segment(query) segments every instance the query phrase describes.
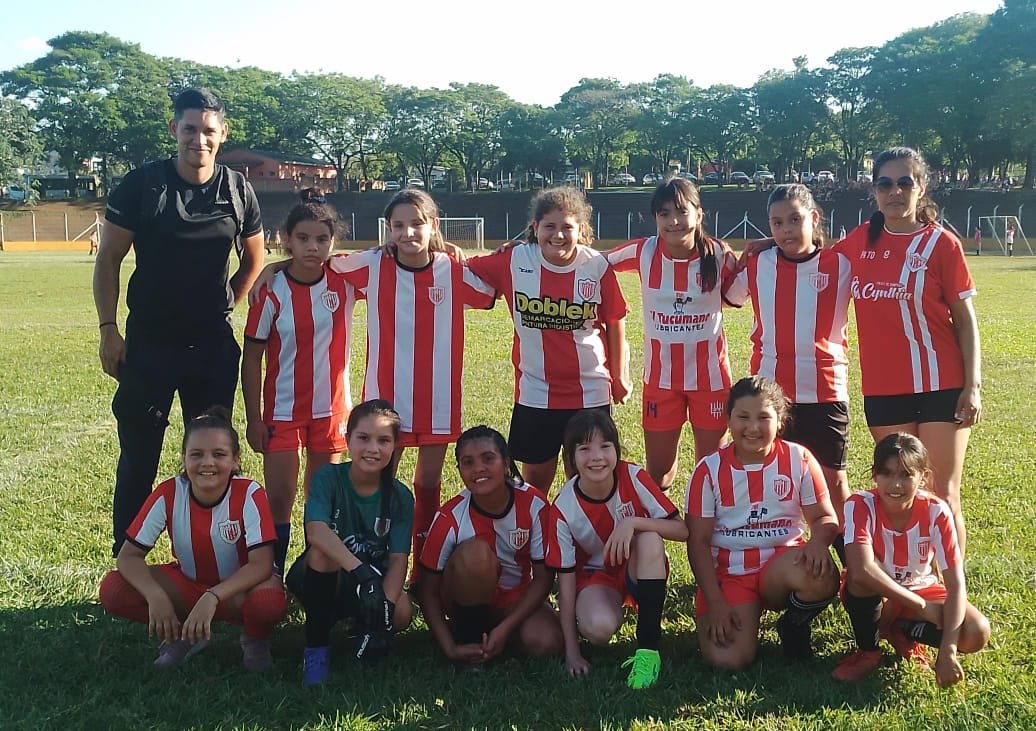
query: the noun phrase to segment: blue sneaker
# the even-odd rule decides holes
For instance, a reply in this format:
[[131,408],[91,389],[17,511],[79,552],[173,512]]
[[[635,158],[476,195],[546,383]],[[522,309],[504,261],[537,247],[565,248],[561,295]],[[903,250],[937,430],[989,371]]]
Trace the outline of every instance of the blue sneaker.
[[328,680],[330,663],[330,651],[329,646],[320,646],[316,647],[305,647],[303,659],[303,686],[311,687],[324,684]]

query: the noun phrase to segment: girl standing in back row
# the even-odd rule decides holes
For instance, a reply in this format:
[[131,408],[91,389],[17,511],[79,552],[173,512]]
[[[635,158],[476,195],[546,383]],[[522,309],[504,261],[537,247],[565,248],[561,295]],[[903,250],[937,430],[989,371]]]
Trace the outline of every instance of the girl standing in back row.
[[582,193],[570,185],[543,190],[531,200],[531,232],[536,242],[507,248],[498,254],[468,259],[468,268],[506,298],[515,325],[512,356],[515,372],[515,399],[508,441],[513,458],[523,463],[523,478],[548,493],[554,479],[566,424],[582,408],[596,408],[608,413],[611,402],[624,403],[631,393],[624,319],[628,308],[614,273],[604,256],[592,249],[591,208]]

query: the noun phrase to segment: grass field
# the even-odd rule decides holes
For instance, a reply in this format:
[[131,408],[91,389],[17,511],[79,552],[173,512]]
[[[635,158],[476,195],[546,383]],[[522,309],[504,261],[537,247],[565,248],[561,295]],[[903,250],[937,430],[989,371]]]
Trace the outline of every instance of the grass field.
[[[1036,353],[1036,260],[970,257],[981,294],[977,302],[983,342],[985,419],[973,435],[965,471],[964,508],[970,526],[967,571],[971,599],[993,621],[994,635],[987,651],[963,660],[968,679],[955,689],[939,691],[931,674],[890,662],[870,679],[848,687],[829,678],[834,662],[850,649],[849,623],[840,607],[823,614],[815,636],[820,658],[810,665],[790,666],[783,660],[768,616],[757,663],[737,675],[706,669],[694,638],[689,573],[683,547],[671,546],[673,565],[664,625],[663,674],[657,688],[635,692],[626,689],[620,665],[634,647],[632,622],[610,647],[587,651],[594,672],[582,682],[566,678],[561,663],[505,658],[480,674],[457,673],[442,658],[421,621],[397,639],[395,656],[374,669],[361,668],[338,653],[327,688],[309,692],[300,686],[302,627],[298,608],[274,635],[275,668],[258,678],[240,669],[236,628],[219,629],[216,642],[184,667],[162,673],[151,669],[155,646],[142,627],[105,616],[96,601],[98,580],[110,567],[110,500],[117,446],[109,405],[114,386],[96,362],[97,332],[90,291],[92,259],[80,254],[0,254],[0,574],[0,728],[243,728],[790,729],[855,728],[859,729],[1036,728],[1036,631],[1032,619],[1036,552],[1030,509],[1036,489],[1036,431],[1033,417]],[[513,396],[506,306],[469,314],[465,386],[467,424],[485,422],[505,432]],[[866,487],[869,445],[858,397],[854,407],[850,477],[853,487]],[[749,311],[730,312],[727,329],[735,374],[747,368]],[[643,461],[638,398],[615,411],[630,459]],[[641,362],[639,298],[634,277],[621,275],[633,311],[627,324],[636,374]],[[170,429],[159,475],[168,476],[178,468],[179,425]],[[261,477],[261,460],[249,452],[244,459],[245,473]],[[362,376],[362,328],[358,328],[354,380]],[[458,489],[456,470],[449,463],[444,477],[448,493]],[[691,468],[687,443],[681,449],[683,480]],[[240,329],[245,312],[234,315]]]

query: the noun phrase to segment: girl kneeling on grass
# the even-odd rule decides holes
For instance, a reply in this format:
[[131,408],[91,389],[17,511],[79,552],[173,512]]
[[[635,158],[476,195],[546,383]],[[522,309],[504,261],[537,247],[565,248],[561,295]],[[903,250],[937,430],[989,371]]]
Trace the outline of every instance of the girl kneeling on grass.
[[541,491],[524,483],[501,434],[485,425],[467,429],[458,439],[455,451],[458,469],[466,490],[446,503],[434,517],[420,560],[425,572],[420,587],[422,610],[428,626],[446,656],[455,663],[478,664],[494,659],[509,642],[518,652],[534,658],[560,654],[563,645],[560,626],[555,612],[545,603],[553,583],[553,573],[544,566],[543,524],[549,504]]
[[[872,469],[875,488],[852,495],[845,505],[847,575],[841,597],[849,615],[858,650],[840,661],[832,677],[849,682],[866,676],[880,664],[879,636],[888,640],[899,655],[929,668],[929,659],[921,644],[938,647],[935,675],[941,688],[955,684],[965,677],[956,653],[978,652],[989,641],[989,620],[967,601],[962,559],[958,545],[953,515],[947,503],[924,489],[932,480],[927,450],[918,438],[903,432],[885,436],[875,447]],[[936,563],[942,578],[932,568]]]
[[622,624],[624,603],[634,603],[638,606],[637,651],[622,666],[631,666],[627,684],[634,689],[651,687],[658,679],[661,664],[658,651],[668,566],[663,540],[686,541],[687,531],[674,505],[642,467],[622,461],[617,428],[608,413],[590,409],[575,413],[566,426],[563,445],[566,468],[576,475],[567,481],[552,504],[548,519],[547,566],[559,572],[559,603],[567,669],[572,676],[585,676],[591,668],[579,650],[580,633],[593,644],[605,645]]
[[387,652],[392,633],[406,629],[412,618],[412,607],[403,587],[410,547],[415,502],[409,490],[393,477],[392,459],[400,427],[400,418],[388,402],[379,399],[362,402],[352,410],[347,425],[347,441],[351,462],[325,465],[314,474],[304,513],[307,548],[293,565],[286,578],[286,584],[306,610],[303,683],[310,686],[325,683],[329,674],[331,629],[339,619],[356,619],[353,654],[361,660],[376,660]]
[[[216,406],[186,424],[182,450],[183,473],[157,485],[131,525],[117,559],[117,569],[104,576],[99,589],[101,603],[109,613],[148,625],[149,634],[164,640],[154,666],[164,668],[174,666],[202,649],[210,639],[213,619],[244,625],[240,640],[245,668],[261,672],[273,663],[267,638],[286,613],[286,597],[278,577],[272,577],[274,526],[264,489],[252,479],[237,476],[240,454],[239,439],[226,408]],[[144,559],[164,530],[170,535],[174,563],[149,566]]]
[[[753,662],[757,650],[759,622],[763,609],[785,610],[776,626],[786,658],[803,659],[811,657],[811,622],[837,594],[838,575],[829,550],[838,528],[820,466],[807,448],[778,438],[790,408],[787,399],[777,383],[756,375],[739,380],[731,389],[727,409],[731,442],[699,461],[691,477],[687,490],[688,559],[697,583],[696,614],[699,642],[705,661],[716,667],[739,671]],[[804,523],[808,524],[811,539],[803,541]]]

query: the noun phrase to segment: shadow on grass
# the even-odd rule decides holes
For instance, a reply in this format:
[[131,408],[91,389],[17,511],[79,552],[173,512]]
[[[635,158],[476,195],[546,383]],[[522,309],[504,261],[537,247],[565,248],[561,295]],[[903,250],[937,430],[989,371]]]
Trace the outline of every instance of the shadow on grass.
[[147,639],[144,627],[108,617],[96,604],[76,604],[32,609],[0,609],[0,707],[4,708],[4,728],[317,727],[430,729],[435,728],[489,728],[626,727],[637,722],[683,725],[699,720],[738,721],[755,718],[797,716],[800,721],[819,722],[832,711],[872,710],[882,702],[885,672],[848,689],[828,677],[838,654],[819,658],[815,663],[788,667],[768,631],[761,646],[759,660],[748,670],[735,674],[714,672],[703,665],[692,633],[667,630],[662,649],[664,661],[660,685],[646,691],[629,691],[620,664],[634,649],[629,622],[620,640],[605,648],[583,648],[594,669],[587,680],[568,679],[560,661],[534,661],[507,656],[479,673],[457,671],[444,660],[422,625],[397,637],[392,658],[371,668],[347,658],[345,638],[335,635],[331,681],[318,691],[300,687],[300,663],[304,635],[297,610],[273,635],[274,669],[254,676],[241,669],[236,627],[220,626],[210,647],[180,668],[158,672],[151,665],[158,642]]

